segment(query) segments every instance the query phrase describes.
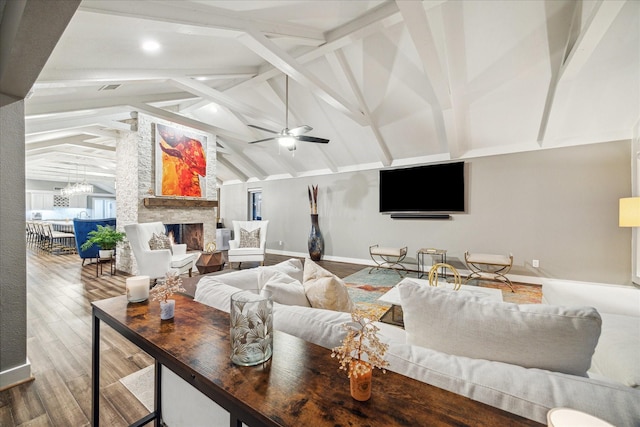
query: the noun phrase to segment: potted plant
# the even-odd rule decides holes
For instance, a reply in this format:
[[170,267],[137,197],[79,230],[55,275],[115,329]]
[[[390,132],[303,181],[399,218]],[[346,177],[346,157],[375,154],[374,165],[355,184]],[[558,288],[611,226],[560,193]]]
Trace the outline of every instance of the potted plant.
[[[352,397],[359,401],[367,401],[371,395],[371,384],[373,367],[380,369],[384,372],[389,363],[383,358],[389,346],[381,342],[377,336],[379,328],[373,324],[372,320],[366,317],[366,313],[357,309],[351,313],[353,322],[341,325],[348,331],[341,345],[332,349],[332,357],[336,357],[340,362],[340,370],[347,370],[350,381],[350,389]],[[365,355],[367,360],[362,360]]]
[[81,245],[81,250],[86,250],[90,248],[94,245],[97,245],[100,249],[99,258],[109,258],[113,256],[113,252],[116,247],[117,243],[123,241],[126,235],[122,232],[117,231],[114,227],[110,226],[96,225],[97,229],[89,232],[87,241]]

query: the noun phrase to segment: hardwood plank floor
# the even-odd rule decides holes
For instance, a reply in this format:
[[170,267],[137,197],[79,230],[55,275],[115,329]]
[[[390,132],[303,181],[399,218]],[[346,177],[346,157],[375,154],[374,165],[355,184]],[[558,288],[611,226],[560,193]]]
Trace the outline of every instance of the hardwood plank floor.
[[[30,248],[27,253],[27,347],[34,377],[33,381],[0,392],[0,427],[19,426],[85,426],[90,424],[91,392],[91,302],[123,294],[126,275],[120,272],[112,277],[105,268],[103,275],[96,277],[95,264],[81,265],[81,259],[75,254],[54,255]],[[101,337],[102,363],[100,412],[102,425],[115,426],[125,425],[144,415],[144,409],[118,380],[154,362],[149,356],[113,330],[103,324]],[[321,261],[317,263],[341,278],[361,270],[365,265]],[[291,257],[267,255],[264,265],[272,265]],[[193,284],[198,278],[184,281]]]

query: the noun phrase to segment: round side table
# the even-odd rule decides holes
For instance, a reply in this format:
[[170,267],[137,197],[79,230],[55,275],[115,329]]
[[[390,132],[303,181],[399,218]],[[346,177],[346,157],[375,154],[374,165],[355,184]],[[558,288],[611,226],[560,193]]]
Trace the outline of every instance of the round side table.
[[569,408],[560,408],[552,408],[547,414],[548,427],[614,427],[613,425],[592,415]]

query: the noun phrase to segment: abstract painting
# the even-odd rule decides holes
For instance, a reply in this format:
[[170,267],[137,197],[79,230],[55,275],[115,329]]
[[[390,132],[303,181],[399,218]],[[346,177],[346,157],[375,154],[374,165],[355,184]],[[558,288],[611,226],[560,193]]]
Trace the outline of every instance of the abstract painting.
[[155,127],[156,192],[156,196],[176,196],[206,198],[206,169],[207,164],[206,151],[207,138],[203,135],[197,135],[181,129],[157,123]]

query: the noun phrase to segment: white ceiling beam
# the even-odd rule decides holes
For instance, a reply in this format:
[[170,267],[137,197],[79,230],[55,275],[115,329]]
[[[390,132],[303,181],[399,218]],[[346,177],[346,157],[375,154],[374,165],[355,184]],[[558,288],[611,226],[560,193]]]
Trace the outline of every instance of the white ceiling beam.
[[27,117],[25,121],[25,135],[29,135],[54,131],[78,128],[83,128],[89,126],[100,124],[103,120],[125,120],[131,118],[130,111],[122,111],[122,108],[107,108],[90,114],[82,115],[59,117]]
[[115,139],[117,136],[116,132],[112,132],[107,130],[102,130],[92,126],[84,127],[60,131],[54,131],[41,134],[29,135],[25,135],[25,143],[29,144],[30,143],[53,140],[72,136],[81,135],[86,140],[88,135],[89,136],[107,137],[105,138]]
[[615,19],[626,2],[626,0],[600,0],[594,7],[589,17],[582,28],[580,33],[567,58],[564,62],[560,75],[560,79],[570,79],[579,73],[609,29]]
[[63,145],[67,145],[95,150],[107,151],[115,153],[116,147],[92,143],[85,142],[86,137],[82,136],[76,136],[55,140],[45,141],[26,144],[25,149],[27,153],[31,151],[40,150]]
[[94,86],[101,84],[123,84],[148,83],[154,81],[163,81],[174,78],[182,78],[197,77],[212,80],[251,78],[259,73],[258,67],[248,66],[189,69],[186,74],[184,69],[125,69],[121,68],[113,69],[100,68],[96,69],[89,68],[75,69],[52,69],[45,68],[34,86],[34,90],[56,88]]
[[135,102],[131,106],[133,109],[179,124],[216,135],[223,136],[239,140],[244,140],[244,136],[228,130],[218,127],[190,118],[159,108],[147,104]]
[[376,141],[376,147],[380,161],[384,167],[390,166],[392,162],[392,156],[384,139],[369,109],[363,94],[349,65],[344,54],[341,50],[339,50],[334,52],[334,53],[342,72],[346,77],[351,89],[358,101],[360,109],[362,110]]
[[139,1],[127,2],[104,0],[92,0],[94,1],[81,3],[79,11],[103,14],[107,14],[154,21],[164,22],[169,26],[174,26],[178,29],[188,26],[218,30],[212,35],[233,37],[249,28],[254,28],[265,34],[299,40],[308,45],[320,45],[326,42],[322,33],[307,26],[287,23],[273,23],[263,20],[247,18],[245,14],[227,9],[189,2]]
[[[563,64],[564,58],[567,58],[573,44],[575,47],[576,36],[580,31],[580,21],[582,9],[582,4],[574,1],[573,6],[572,17],[570,23],[565,30],[564,39],[564,48],[560,54],[550,55],[549,58],[551,69],[551,75],[537,137],[537,142],[541,147],[544,143],[548,125],[554,103],[559,82],[562,75]],[[558,29],[547,27],[548,38],[551,38],[551,34],[558,32]]]
[[256,108],[243,102],[239,101],[235,98],[225,94],[195,80],[186,78],[176,78],[170,80],[173,85],[195,95],[209,100],[228,109],[254,118],[256,121],[265,122],[271,126],[277,126],[278,121],[269,113]]
[[241,149],[236,148],[233,143],[229,143],[225,144],[226,151],[220,153],[228,157],[230,162],[232,159],[234,164],[236,168],[241,168],[248,174],[247,177],[252,176],[260,178],[258,179],[263,179],[268,175],[265,171],[248,157],[243,154]]
[[100,97],[96,94],[96,98],[63,102],[51,102],[39,101],[36,96],[26,101],[25,106],[25,114],[29,120],[32,116],[66,113],[70,113],[80,111],[91,111],[98,109],[113,107],[117,110],[121,107],[135,103],[155,104],[157,103],[168,102],[177,104],[186,100],[194,99],[193,95],[182,92],[176,93],[156,94],[148,95],[115,97],[111,96]]
[[449,83],[447,78],[446,63],[439,58],[431,28],[422,2],[402,0],[397,0],[396,2],[415,48],[422,63],[423,70],[427,76],[428,80],[437,99],[441,110],[447,109],[451,107],[451,101],[449,87]]
[[[311,51],[295,58],[299,63],[304,64],[326,55],[328,53],[341,48],[349,44],[362,39],[369,35],[402,21],[397,5],[393,1],[384,3],[365,14],[325,34],[326,43]],[[235,85],[235,87],[249,87],[261,82],[268,80],[281,74],[280,70],[272,65],[266,65],[260,69],[259,74],[250,79]]]
[[177,110],[180,114],[184,114],[189,115],[198,110],[205,107],[211,103],[211,101],[207,99],[195,99],[193,100],[185,101],[178,104],[178,110]]
[[307,70],[293,57],[270,40],[264,34],[249,28],[246,33],[238,38],[250,49],[267,61],[299,83],[309,89],[335,109],[345,114],[356,122],[362,125],[366,124],[363,114],[338,93]]
[[465,145],[468,140],[468,114],[467,83],[468,79],[466,59],[468,55],[465,40],[464,28],[459,28],[460,20],[463,15],[464,2],[448,1],[441,9],[437,17],[441,21],[440,30],[445,46],[445,51],[451,53],[447,58],[448,67],[446,67],[451,99],[451,109],[442,112],[440,117],[434,117],[439,137],[444,142],[451,158],[461,158],[465,151]]
[[229,161],[223,156],[218,156],[217,158],[217,162],[227,169],[239,179],[246,182],[249,178],[249,176],[247,175],[239,169],[232,163]]

